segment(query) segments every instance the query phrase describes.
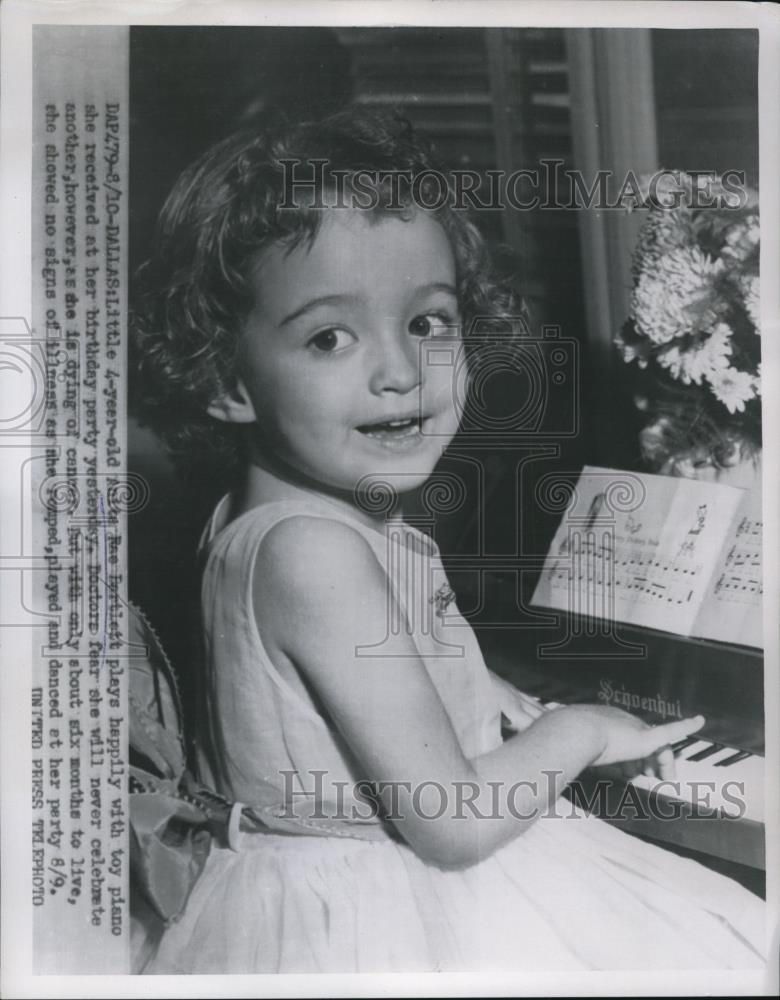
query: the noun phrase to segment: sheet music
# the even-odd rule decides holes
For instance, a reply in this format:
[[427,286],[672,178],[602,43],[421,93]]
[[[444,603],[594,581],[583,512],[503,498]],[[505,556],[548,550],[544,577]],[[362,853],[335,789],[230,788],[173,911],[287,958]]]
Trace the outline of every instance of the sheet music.
[[721,641],[763,647],[763,525],[761,495],[760,489],[747,491],[726,539],[694,627],[694,634]]
[[[745,490],[698,481],[586,467],[577,484],[575,495],[558,528],[534,597],[535,604],[601,619],[613,620],[690,636],[709,626],[699,618],[703,603],[722,574],[714,574],[723,556],[724,539],[738,531],[734,524]],[[731,559],[741,561],[734,573],[753,570],[752,528],[744,527]],[[723,620],[718,623],[720,632],[734,633],[733,622]],[[720,589],[724,595],[728,581],[725,577]]]

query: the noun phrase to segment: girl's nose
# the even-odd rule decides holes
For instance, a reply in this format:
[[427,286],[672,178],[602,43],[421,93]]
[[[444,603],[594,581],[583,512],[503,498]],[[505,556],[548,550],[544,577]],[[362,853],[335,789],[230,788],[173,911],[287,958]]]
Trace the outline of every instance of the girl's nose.
[[375,394],[390,392],[401,394],[409,393],[422,382],[421,364],[422,360],[418,342],[404,333],[389,335],[381,339],[377,346],[370,379],[370,389]]

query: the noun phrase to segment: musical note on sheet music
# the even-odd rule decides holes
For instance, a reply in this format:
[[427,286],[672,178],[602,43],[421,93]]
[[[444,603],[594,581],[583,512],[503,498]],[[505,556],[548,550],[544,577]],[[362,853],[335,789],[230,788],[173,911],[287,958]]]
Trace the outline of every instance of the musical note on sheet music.
[[697,625],[708,638],[761,647],[763,643],[763,526],[760,490],[747,492],[723,546],[721,558],[716,566],[712,584],[704,600]]
[[634,592],[636,602],[676,604],[689,603],[693,596],[695,583],[702,570],[701,562],[692,563],[681,558],[669,560],[643,556],[624,546],[615,553],[612,540],[608,538],[597,545],[591,532],[584,536],[574,533],[574,542],[568,541],[564,551],[573,555],[577,565],[573,573],[571,560],[555,559],[546,571],[552,589],[569,591],[572,582],[610,588],[614,587],[616,592],[622,588],[623,593]]
[[[609,474],[619,478],[620,472],[586,467],[577,485],[576,500],[564,516],[552,544],[533,604],[690,635],[721,637],[725,631],[733,642],[752,642],[743,636],[743,613],[722,610],[736,604],[761,606],[761,512],[744,513],[745,491],[705,482],[654,476],[639,476],[646,491],[641,510],[613,510],[607,501]],[[715,615],[705,615],[705,607],[715,606]]]
[[762,529],[762,523],[744,518],[737,532],[737,538],[745,529],[741,526],[746,523],[750,525],[750,532],[753,537],[747,545],[736,543],[729,548],[724,563],[724,570],[719,576],[714,589],[715,594],[722,600],[740,601],[744,603],[754,603],[763,593],[761,574],[762,560],[760,533]]

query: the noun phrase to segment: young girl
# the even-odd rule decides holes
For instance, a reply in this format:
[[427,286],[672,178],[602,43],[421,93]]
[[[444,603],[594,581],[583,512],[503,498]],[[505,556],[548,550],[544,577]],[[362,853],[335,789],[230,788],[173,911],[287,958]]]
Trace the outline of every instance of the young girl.
[[[236,803],[229,846],[213,848],[181,919],[167,929],[144,971],[158,973],[545,970],[749,967],[762,964],[763,904],[734,882],[620,832],[557,798],[566,785],[588,766],[624,762],[672,775],[671,745],[703,725],[700,716],[651,728],[617,709],[581,705],[548,711],[489,674],[471,630],[456,610],[434,542],[402,519],[399,497],[424,483],[456,431],[466,387],[459,361],[475,316],[508,322],[522,313],[511,291],[492,280],[482,239],[456,206],[434,204],[431,189],[400,184],[398,170],[417,176],[432,166],[427,147],[399,122],[349,111],[317,123],[228,138],[183,174],[163,210],[136,332],[146,416],[175,453],[210,462],[231,478],[203,536],[202,612],[205,630],[204,724],[197,735],[200,768],[216,790]],[[502,740],[502,709],[517,732]]]

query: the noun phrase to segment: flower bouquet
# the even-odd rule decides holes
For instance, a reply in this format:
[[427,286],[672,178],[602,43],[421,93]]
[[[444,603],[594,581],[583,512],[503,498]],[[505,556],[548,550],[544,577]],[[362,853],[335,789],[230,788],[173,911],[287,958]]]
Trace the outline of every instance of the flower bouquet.
[[644,182],[640,202],[647,212],[632,260],[633,286],[629,317],[615,341],[625,362],[636,365],[635,403],[650,420],[640,436],[643,459],[654,472],[694,474],[684,470],[705,467],[717,470],[749,460],[757,461],[761,450],[759,271],[760,230],[756,192],[726,186],[720,178],[708,177],[703,191],[701,176],[665,172],[666,185]]

